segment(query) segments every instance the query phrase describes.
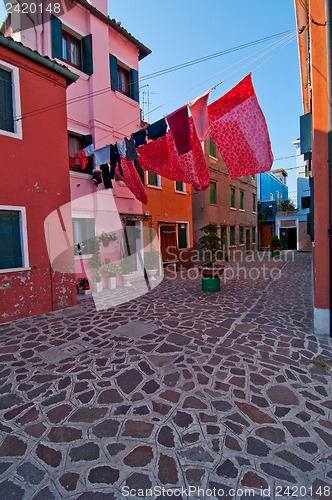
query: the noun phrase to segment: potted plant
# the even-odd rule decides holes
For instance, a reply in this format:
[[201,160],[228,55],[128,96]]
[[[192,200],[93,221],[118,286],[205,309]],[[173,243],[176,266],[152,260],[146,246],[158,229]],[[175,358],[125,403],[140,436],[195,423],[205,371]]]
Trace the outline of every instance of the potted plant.
[[131,277],[132,279],[132,274],[131,274],[134,270],[135,269],[135,265],[134,256],[127,256],[122,259],[121,265],[121,269],[122,277],[124,281],[124,286],[127,287],[133,286],[130,282]]
[[91,270],[93,277],[94,275],[95,283],[95,291],[97,292],[101,292],[102,290],[102,286],[100,273],[102,264],[100,256],[100,241],[98,237],[94,237],[93,239],[94,245],[94,252],[89,262],[90,267],[91,265],[92,271]]
[[271,237],[270,246],[270,248],[272,253],[272,257],[278,256],[280,255],[280,251],[282,248],[282,243],[279,237],[276,234]]
[[159,265],[159,252],[152,248],[150,251],[145,253],[144,256],[144,264],[150,281],[156,281],[156,280],[155,276],[158,271]]
[[108,233],[102,232],[98,239],[102,242],[103,246],[107,247],[109,245],[110,241],[115,241],[118,239],[116,235],[113,233]]
[[116,287],[116,276],[121,273],[121,269],[119,265],[115,263],[107,263],[109,264],[104,264],[101,271],[104,276],[108,278],[108,288],[111,289],[115,289]]
[[89,282],[87,278],[85,277],[78,279],[78,289],[79,293],[84,295],[91,294],[91,291]]
[[200,229],[205,233],[199,240],[199,247],[202,260],[202,264],[200,268],[202,276],[202,290],[210,292],[220,291],[220,277],[224,271],[225,265],[216,264],[218,257],[223,255],[222,246],[222,239],[217,236],[217,225],[213,224],[208,224]]

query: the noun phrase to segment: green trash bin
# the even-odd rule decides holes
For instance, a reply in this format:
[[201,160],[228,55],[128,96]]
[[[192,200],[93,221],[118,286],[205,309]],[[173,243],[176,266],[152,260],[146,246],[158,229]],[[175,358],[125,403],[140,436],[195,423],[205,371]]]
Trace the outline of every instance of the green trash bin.
[[219,292],[220,290],[220,277],[202,277],[202,291],[209,292]]

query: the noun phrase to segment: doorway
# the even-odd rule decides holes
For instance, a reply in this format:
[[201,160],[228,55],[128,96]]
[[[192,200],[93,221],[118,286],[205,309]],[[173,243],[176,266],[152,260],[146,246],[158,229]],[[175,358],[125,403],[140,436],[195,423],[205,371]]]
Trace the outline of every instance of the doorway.
[[281,228],[280,231],[280,237],[282,245],[284,250],[297,250],[297,228],[295,227],[291,227],[289,228]]

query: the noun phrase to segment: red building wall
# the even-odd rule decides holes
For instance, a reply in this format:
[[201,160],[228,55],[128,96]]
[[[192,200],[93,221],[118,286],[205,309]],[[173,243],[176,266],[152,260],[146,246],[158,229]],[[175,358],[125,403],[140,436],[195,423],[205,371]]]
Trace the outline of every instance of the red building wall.
[[[76,298],[72,273],[63,273],[51,268],[44,231],[44,222],[48,214],[70,201],[70,191],[68,167],[68,152],[66,107],[62,105],[46,112],[41,109],[51,104],[64,102],[66,98],[66,82],[64,77],[17,53],[4,47],[0,47],[0,60],[11,64],[19,69],[20,96],[22,117],[35,110],[42,111],[26,117],[22,121],[22,140],[0,135],[2,167],[0,201],[0,205],[26,207],[27,231],[29,266],[28,270],[9,272],[0,269],[0,323],[22,317],[39,314],[76,304]],[[73,252],[68,250],[67,263],[73,263]],[[72,241],[72,234],[67,233],[68,242]]]

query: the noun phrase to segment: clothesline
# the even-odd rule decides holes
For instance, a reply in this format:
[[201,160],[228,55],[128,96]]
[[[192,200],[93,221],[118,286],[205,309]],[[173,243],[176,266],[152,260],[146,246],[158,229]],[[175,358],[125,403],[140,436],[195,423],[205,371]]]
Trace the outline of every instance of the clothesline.
[[[219,150],[226,164],[230,179],[266,171],[271,168],[273,160],[269,136],[264,116],[259,106],[249,74],[231,90],[212,104],[208,105],[210,90],[162,119],[131,135],[129,140],[126,136],[121,144],[119,140],[115,145],[107,145],[94,151],[95,164],[100,167],[105,188],[112,188],[112,182],[116,172],[137,198],[143,203],[147,203],[147,194],[132,161],[140,158],[139,162],[143,170],[150,170],[168,179],[187,183],[192,185],[196,191],[206,190],[210,183],[210,178],[201,144],[209,134]],[[85,161],[86,149],[75,154],[81,161]],[[101,181],[99,173],[95,179],[95,171],[94,180],[97,186]],[[188,113],[188,106],[191,112],[191,118]],[[167,132],[167,122],[169,127]]]

